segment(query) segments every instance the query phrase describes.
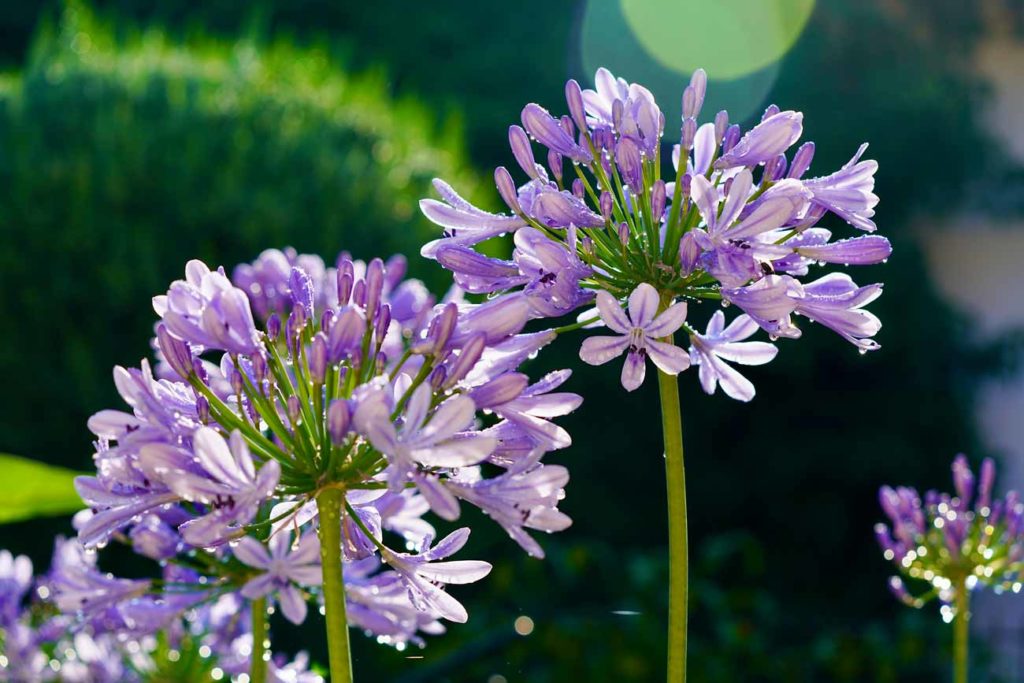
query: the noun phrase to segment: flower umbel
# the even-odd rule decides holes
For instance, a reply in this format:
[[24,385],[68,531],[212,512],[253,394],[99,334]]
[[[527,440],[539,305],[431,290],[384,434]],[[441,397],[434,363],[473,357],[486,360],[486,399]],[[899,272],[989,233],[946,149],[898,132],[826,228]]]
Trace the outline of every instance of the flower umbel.
[[997,594],[1005,591],[1020,592],[1024,583],[1024,504],[1016,492],[1011,492],[1001,499],[992,499],[995,467],[991,458],[983,461],[977,482],[964,455],[958,455],[952,466],[955,494],[927,491],[923,499],[913,488],[883,486],[879,493],[880,503],[891,524],[877,524],[875,531],[886,559],[892,561],[900,574],[890,579],[890,589],[903,603],[920,608],[936,597],[942,604],[942,616],[948,622],[957,617],[957,593],[991,587]]
[[[676,305],[689,301],[716,301],[737,306],[743,313],[737,328],[746,332],[750,321],[773,338],[799,338],[798,316],[832,329],[863,352],[879,348],[873,338],[882,324],[862,307],[881,294],[881,284],[858,287],[846,274],[832,273],[805,285],[801,280],[812,267],[825,264],[868,265],[886,261],[892,249],[884,236],[867,235],[832,241],[832,231],[818,224],[830,213],[858,231],[873,232],[875,161],[862,160],[866,145],[839,172],[804,180],[814,156],[814,143],[805,143],[787,157],[803,131],[803,114],[770,106],[758,124],[744,134],[723,110],[707,123],[697,123],[708,81],[699,69],[684,92],[678,142],[671,150],[672,173],[663,179],[662,140],[667,121],[648,89],[598,69],[593,90],[584,90],[572,79],[565,85],[568,114],[557,118],[535,103],[523,108],[521,124],[509,127],[510,150],[528,180],[519,186],[503,166],[495,171],[497,189],[511,213],[494,215],[473,206],[442,181],[434,181],[442,200],[422,200],[423,214],[444,229],[443,236],[425,246],[422,255],[436,260],[470,291],[504,298],[527,297],[530,318],[558,317],[587,304],[596,293],[601,321],[621,336],[585,340],[580,356],[588,363],[601,364],[628,350],[621,380],[628,392],[642,385],[648,356],[663,372],[674,375],[688,368],[687,356],[671,344],[671,334],[681,328],[689,336],[694,360],[703,358],[701,384],[710,394],[718,384],[723,367]],[[475,252],[482,242],[511,231],[517,248],[508,262]],[[726,394],[741,401],[753,398],[753,384],[731,373]],[[671,310],[672,325],[645,330],[657,314]],[[548,168],[535,161],[533,141],[547,148]],[[758,347],[750,364],[768,363],[775,354]],[[614,312],[628,299],[630,315]]]

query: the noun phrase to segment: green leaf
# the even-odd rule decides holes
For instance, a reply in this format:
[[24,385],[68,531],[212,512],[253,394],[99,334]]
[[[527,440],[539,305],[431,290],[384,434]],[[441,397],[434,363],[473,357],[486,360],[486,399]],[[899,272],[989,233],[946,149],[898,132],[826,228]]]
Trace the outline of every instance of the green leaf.
[[84,505],[73,486],[73,479],[82,473],[7,454],[0,454],[0,523],[6,523],[44,516],[70,514],[82,509]]

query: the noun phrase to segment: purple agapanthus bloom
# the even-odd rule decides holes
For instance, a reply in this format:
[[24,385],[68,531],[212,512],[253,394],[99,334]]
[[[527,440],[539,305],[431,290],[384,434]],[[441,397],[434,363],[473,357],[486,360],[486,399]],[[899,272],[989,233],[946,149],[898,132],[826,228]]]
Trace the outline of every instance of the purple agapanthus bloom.
[[14,622],[20,614],[22,601],[32,584],[33,580],[33,570],[31,560],[25,556],[15,556],[7,550],[0,550],[0,626],[5,626]]
[[724,314],[717,310],[713,315],[705,333],[691,335],[690,357],[693,364],[698,366],[701,385],[708,394],[714,393],[716,387],[720,386],[726,395],[739,401],[749,401],[755,396],[754,385],[725,361],[747,365],[760,365],[770,362],[778,352],[777,347],[769,343],[744,341],[757,332],[759,326],[750,316],[744,315],[737,317],[726,328]]
[[[911,606],[920,607],[936,596],[943,603],[942,614],[947,623],[958,616],[957,608],[966,602],[965,593],[987,586],[999,593],[1006,591],[1020,592],[1024,586],[1024,503],[1012,490],[1003,499],[993,500],[995,467],[991,458],[983,461],[980,474],[976,481],[965,455],[958,455],[952,465],[955,495],[928,491],[923,500],[916,490],[908,487],[880,487],[879,502],[890,523],[876,525],[875,532],[885,558],[893,563],[900,575],[890,578],[890,588],[897,598]],[[930,587],[930,590],[911,592],[914,585]]]
[[459,434],[469,427],[475,418],[475,404],[467,396],[454,396],[431,411],[432,390],[424,384],[414,391],[405,410],[401,429],[396,428],[390,415],[394,409],[384,390],[375,392],[360,401],[353,418],[353,424],[376,448],[392,458],[392,471],[389,478],[393,490],[397,490],[417,464],[429,467],[461,467],[479,463],[494,449],[494,439],[478,434]]
[[244,354],[253,353],[259,346],[259,339],[247,297],[243,291],[234,286],[222,271],[212,271],[202,262],[194,260],[186,265],[186,280],[175,281],[166,295],[154,297],[152,305],[171,333],[190,343],[204,347]]
[[[568,114],[560,118],[535,103],[524,106],[521,123],[508,129],[512,155],[528,179],[520,186],[506,167],[495,169],[495,185],[511,215],[491,214],[472,206],[441,181],[434,182],[446,204],[424,199],[423,214],[446,230],[443,237],[427,245],[422,254],[443,264],[468,291],[511,297],[541,293],[540,303],[534,298],[532,316],[559,317],[590,303],[583,291],[604,292],[621,303],[643,283],[653,288],[660,305],[701,299],[736,305],[771,337],[795,339],[802,335],[793,318],[797,315],[829,327],[864,351],[880,348],[873,338],[881,324],[861,307],[882,290],[876,284],[839,290],[837,280],[800,281],[813,268],[827,263],[848,266],[884,263],[892,249],[884,236],[832,239],[832,230],[818,224],[833,215],[860,230],[874,231],[876,162],[863,159],[865,145],[841,170],[817,178],[805,178],[814,156],[814,142],[797,145],[804,129],[803,113],[769,105],[759,123],[744,133],[723,110],[704,123],[699,122],[709,80],[702,70],[696,71],[682,96],[683,116],[671,157],[675,175],[663,179],[659,153],[666,119],[649,91],[601,69],[594,75],[594,89],[584,89],[573,79],[564,88]],[[514,259],[497,258],[481,243],[511,231],[518,250],[526,234],[559,258],[539,270],[540,277],[532,276]],[[607,337],[585,342],[581,354],[601,363],[621,351],[621,343]],[[636,388],[642,367],[639,348],[628,356],[623,385]],[[563,175],[563,159],[570,159],[579,177],[571,181]],[[547,168],[538,162],[533,143],[547,147]],[[685,368],[681,354],[676,364],[663,357],[673,374]],[[582,316],[574,327],[586,327],[590,316]],[[579,261],[569,269],[567,253]],[[734,395],[749,397],[746,387]]]
[[320,563],[320,546],[315,532],[308,532],[294,542],[291,533],[280,532],[270,538],[267,547],[250,536],[243,537],[233,549],[234,556],[244,564],[263,571],[243,585],[241,593],[251,600],[274,593],[286,618],[294,624],[302,624],[307,612],[306,603],[298,586],[319,586],[322,582],[322,571]]
[[621,382],[626,391],[633,391],[643,383],[648,356],[662,372],[675,375],[689,367],[690,360],[686,352],[673,344],[662,340],[670,336],[683,325],[687,312],[686,303],[675,303],[658,314],[660,302],[656,288],[646,283],[640,283],[629,297],[628,313],[624,312],[615,298],[603,291],[597,294],[597,303],[601,318],[610,329],[620,335],[591,337],[585,340],[580,351],[581,360],[593,365],[603,364],[627,351],[627,358],[622,371]]
[[518,461],[504,473],[491,479],[481,479],[478,471],[467,470],[447,484],[447,488],[458,497],[477,506],[501,525],[518,544],[533,557],[544,558],[544,552],[540,545],[525,532],[525,528],[550,532],[561,531],[571,526],[571,518],[557,509],[569,479],[568,469],[557,465],[540,465],[534,456]]
[[452,561],[441,561],[459,551],[467,542],[470,532],[469,528],[462,528],[450,534],[432,546],[428,540],[418,553],[413,554],[384,551],[383,558],[400,576],[408,591],[414,605],[421,605],[434,611],[442,618],[463,624],[468,618],[465,608],[442,588],[446,584],[462,584],[475,582],[485,577],[493,567],[487,562],[470,560]]
[[[428,548],[436,533],[424,513],[455,519],[461,502],[483,508],[532,552],[521,527],[556,531],[569,523],[556,509],[567,475],[559,468],[544,470],[543,455],[572,441],[554,420],[579,406],[579,396],[556,390],[570,375],[557,371],[532,384],[519,367],[557,336],[553,329],[521,333],[530,320],[570,311],[593,296],[585,285],[592,272],[575,249],[543,231],[574,238],[577,228],[602,218],[536,167],[533,182],[508,194],[515,206],[536,211],[544,227],[517,232],[514,258],[500,263],[478,259],[468,250],[493,219],[510,231],[525,225],[476,210],[440,183],[446,204],[426,205],[452,227],[434,251],[449,255],[466,289],[494,295],[479,304],[456,286],[439,302],[419,280],[404,280],[405,259],[355,261],[344,252],[330,268],[319,258],[285,250],[264,252],[255,263],[236,267],[234,280],[195,261],[155,304],[158,371],[117,369],[114,380],[131,411],[101,410],[88,423],[96,437],[96,475],[75,482],[89,508],[74,517],[81,541],[97,549],[109,542],[123,543],[164,566],[160,580],[135,582],[93,572],[63,572],[81,580],[53,584],[70,622],[139,635],[173,624],[190,608],[205,616],[209,601],[273,596],[289,620],[302,621],[306,597],[322,598],[328,611],[341,590],[354,624],[399,648],[444,630],[439,620],[466,612],[431,580],[449,570],[454,582],[480,579],[490,566],[480,562],[436,562],[463,546],[463,533]],[[225,627],[221,637],[203,636],[226,676],[245,673],[253,646],[236,627]],[[474,393],[504,376],[515,377],[518,388],[485,407],[474,402]],[[321,562],[318,536],[327,533],[342,565]],[[88,588],[98,606],[82,617],[73,599]],[[507,470],[491,487],[478,464],[486,461]],[[517,531],[508,506],[514,500],[530,510]],[[345,490],[342,506],[321,500],[335,490]],[[306,670],[282,661],[270,670]],[[391,548],[424,549],[410,555]]]
[[195,546],[208,547],[224,543],[240,535],[242,526],[252,520],[259,506],[269,498],[277,485],[280,475],[280,464],[275,460],[268,460],[257,470],[247,444],[238,431],[232,432],[228,441],[210,427],[200,427],[193,437],[194,450],[192,454],[175,447],[155,443],[142,448],[141,457],[143,467],[182,499],[204,505],[206,513],[183,524],[178,528],[185,541]]

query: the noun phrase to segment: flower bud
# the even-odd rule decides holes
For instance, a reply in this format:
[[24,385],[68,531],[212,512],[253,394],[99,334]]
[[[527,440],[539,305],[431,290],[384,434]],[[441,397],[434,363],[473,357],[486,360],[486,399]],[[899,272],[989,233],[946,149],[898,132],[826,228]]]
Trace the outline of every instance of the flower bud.
[[201,395],[196,398],[196,408],[199,421],[203,424],[209,424],[210,420],[210,405],[208,399],[204,396]]
[[337,363],[346,357],[350,357],[353,352],[360,347],[366,331],[366,321],[361,313],[355,307],[347,307],[336,318],[327,336],[327,357],[330,363]]
[[191,350],[187,342],[178,339],[168,332],[165,325],[159,324],[157,328],[157,341],[161,352],[166,361],[181,378],[187,381],[193,372],[192,355]]
[[253,375],[259,389],[262,391],[262,386],[267,377],[268,371],[268,367],[266,359],[262,352],[253,355],[251,359],[253,370]]
[[563,175],[563,171],[562,156],[553,150],[549,150],[547,157],[549,167],[556,181],[561,182]]
[[611,193],[607,191],[602,191],[599,201],[601,214],[606,223],[610,222],[612,215],[614,203],[614,199]]
[[323,384],[326,376],[328,362],[327,357],[327,337],[323,332],[319,332],[314,336],[310,346],[308,363],[311,380],[316,384]]
[[294,395],[287,397],[286,405],[287,413],[289,419],[294,427],[297,427],[300,421],[301,413],[301,405],[298,397]]
[[976,506],[979,511],[990,506],[991,502],[991,496],[995,475],[995,467],[992,458],[986,458],[982,464],[980,472],[978,490],[978,496]]
[[629,241],[630,234],[629,225],[625,222],[621,222],[618,226],[617,232],[620,241],[623,246],[627,246]]
[[741,135],[741,129],[737,124],[733,124],[726,129],[722,142],[722,152],[727,153],[733,149],[733,148],[739,140]]
[[352,262],[346,261],[347,269],[339,267],[337,277],[338,301],[339,306],[344,306],[349,304],[354,282],[354,276],[352,272]]
[[304,308],[305,312],[309,317],[313,312],[314,290],[312,280],[306,271],[297,267],[292,267],[289,278],[289,285],[291,292],[291,299],[294,305]]
[[574,196],[578,199],[583,200],[585,195],[585,188],[582,181],[578,178],[573,181],[572,186],[572,192]]
[[720,145],[723,139],[729,125],[729,116],[727,111],[723,110],[717,113],[714,120],[716,145]]
[[447,374],[443,366],[437,366],[431,371],[428,382],[434,392],[438,392],[445,383]]
[[762,183],[774,183],[781,179],[785,172],[787,164],[787,160],[784,154],[779,154],[766,162],[763,172],[762,179]]
[[335,313],[333,309],[326,309],[321,316],[321,322],[320,327],[321,331],[326,333],[330,328],[335,316]]
[[641,152],[636,142],[631,137],[623,137],[619,140],[616,150],[616,163],[622,176],[623,181],[635,195],[643,192],[643,169]]
[[655,221],[660,221],[665,211],[667,201],[666,190],[666,183],[660,178],[652,184],[651,193],[651,210]]
[[364,279],[361,279],[353,283],[351,302],[360,307],[365,307],[366,301],[366,283]]
[[500,166],[495,169],[494,176],[496,186],[501,197],[508,207],[515,213],[522,213],[515,184],[510,174],[506,168]]
[[691,77],[690,83],[684,91],[682,102],[682,116],[685,118],[695,118],[699,115],[703,105],[706,92],[707,80],[706,72],[702,69],[696,69]]
[[378,311],[377,318],[375,324],[375,332],[378,344],[382,343],[388,332],[392,318],[391,309],[389,304],[383,304]]
[[351,420],[351,411],[347,401],[340,399],[336,399],[330,402],[327,412],[327,426],[329,435],[333,444],[337,445],[341,445],[344,441],[348,433]]
[[584,103],[580,86],[574,79],[570,79],[566,84],[565,89],[565,94],[568,107],[571,116],[577,127],[582,131],[586,130],[587,126]]
[[450,388],[463,379],[477,363],[481,357],[486,345],[486,335],[479,333],[470,337],[463,346],[447,371],[444,388]]
[[374,258],[370,262],[367,267],[365,278],[366,286],[366,297],[365,308],[367,319],[371,320],[375,318],[380,300],[382,295],[384,279],[384,268],[382,260],[378,258]]
[[266,333],[268,338],[272,343],[277,341],[281,332],[281,320],[277,313],[272,313],[268,319],[266,325]]
[[538,178],[537,166],[530,141],[529,137],[524,129],[516,124],[509,127],[509,142],[514,157],[521,168],[530,178]]
[[792,160],[787,177],[797,179],[801,179],[808,169],[813,159],[815,150],[815,146],[814,142],[806,142],[799,147]]
[[679,254],[680,252],[680,268],[682,276],[688,276],[693,272],[700,256],[701,250],[696,240],[693,232],[689,231],[683,235],[680,241]]
[[952,466],[954,486],[960,501],[961,507],[966,508],[969,504],[973,494],[974,482],[974,477],[965,456],[961,454],[956,457]]
[[575,134],[575,128],[571,118],[567,115],[563,115],[559,120],[559,123],[563,131],[568,135],[571,140]]
[[762,122],[774,116],[780,112],[780,108],[775,104],[770,104],[765,110],[762,117]]
[[240,397],[242,395],[244,388],[244,384],[243,377],[239,369],[232,364],[229,374],[230,382],[234,394]]
[[683,124],[681,130],[681,139],[680,144],[682,149],[688,154],[693,147],[697,129],[697,124],[695,118],[688,118],[683,120]]

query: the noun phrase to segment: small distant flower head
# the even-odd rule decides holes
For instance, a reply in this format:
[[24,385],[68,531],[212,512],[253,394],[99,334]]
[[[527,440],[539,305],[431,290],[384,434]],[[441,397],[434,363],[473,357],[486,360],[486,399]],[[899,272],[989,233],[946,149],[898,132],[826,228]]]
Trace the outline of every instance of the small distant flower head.
[[889,524],[877,524],[875,530],[885,558],[893,562],[899,574],[890,578],[890,588],[899,599],[909,605],[919,607],[936,598],[941,602],[944,620],[949,621],[956,617],[956,591],[991,587],[997,594],[1005,591],[1020,592],[1024,583],[1024,504],[1015,491],[1000,499],[993,499],[995,467],[991,458],[983,461],[978,477],[974,476],[965,455],[958,455],[953,464],[954,493],[928,491],[923,498],[912,488],[883,486],[879,493],[881,507],[889,519]]

